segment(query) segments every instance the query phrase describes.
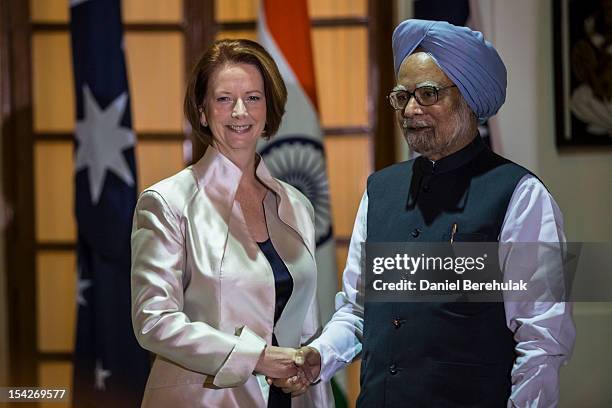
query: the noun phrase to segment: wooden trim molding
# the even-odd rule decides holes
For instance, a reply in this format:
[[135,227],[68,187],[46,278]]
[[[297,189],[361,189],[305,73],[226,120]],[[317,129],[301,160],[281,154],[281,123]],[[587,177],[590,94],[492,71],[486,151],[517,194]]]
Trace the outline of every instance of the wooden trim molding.
[[369,84],[370,90],[370,121],[374,134],[374,169],[378,170],[395,163],[395,156],[394,117],[391,109],[387,109],[386,94],[394,86],[394,74],[391,42],[393,27],[393,2],[369,0],[370,29],[369,36],[370,80]]
[[12,385],[31,386],[37,384],[36,355],[36,340],[35,277],[35,248],[33,151],[31,69],[29,9],[29,2],[21,0],[8,0],[0,2],[2,23],[2,83],[3,147],[3,171],[5,196],[13,211],[13,217],[6,230],[6,236],[11,237],[6,243],[8,302],[9,319],[10,381]]
[[[369,20],[367,17],[345,17],[343,18],[315,18],[311,19],[311,27],[316,28],[343,27],[368,26]],[[248,20],[244,21],[225,21],[217,24],[220,31],[235,31],[256,30],[257,22],[253,20]]]
[[[184,141],[186,137],[183,133],[175,132],[142,132],[138,133],[134,133],[138,141]],[[69,132],[35,132],[33,136],[35,141],[48,142],[72,142],[74,139],[74,134]]]
[[[125,32],[168,32],[183,31],[185,27],[183,24],[177,23],[126,23],[122,26]],[[70,32],[70,24],[61,22],[61,23],[52,22],[46,23],[37,22],[31,24],[31,28],[32,32],[47,31]]]
[[[214,40],[218,28],[214,18],[215,14],[214,0],[184,0],[185,34],[185,79],[189,78],[191,71],[198,58]],[[186,135],[192,141],[192,151],[191,164],[203,157],[206,147],[199,139],[191,134]]]

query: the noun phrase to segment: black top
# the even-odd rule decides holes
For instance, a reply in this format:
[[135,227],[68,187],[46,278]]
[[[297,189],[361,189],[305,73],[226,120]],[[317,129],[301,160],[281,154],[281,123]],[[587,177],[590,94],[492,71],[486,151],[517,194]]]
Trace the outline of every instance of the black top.
[[258,242],[258,244],[271,266],[274,275],[276,300],[275,305],[274,324],[277,322],[292,293],[293,287],[293,280],[286,266],[276,251],[269,237],[265,242]]
[[[274,323],[276,324],[282,313],[293,291],[293,279],[285,264],[275,249],[269,237],[266,241],[257,243],[270,264],[274,275],[275,285],[275,304]],[[282,390],[271,385],[268,402],[268,408],[291,408],[291,395],[283,393]],[[272,344],[278,347],[278,342],[273,332],[272,339]]]

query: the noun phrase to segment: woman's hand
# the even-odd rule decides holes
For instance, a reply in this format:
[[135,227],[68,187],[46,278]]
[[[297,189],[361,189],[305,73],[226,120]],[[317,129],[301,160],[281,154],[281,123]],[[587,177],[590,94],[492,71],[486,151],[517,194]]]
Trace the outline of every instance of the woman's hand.
[[292,348],[279,347],[273,346],[267,346],[264,349],[255,368],[255,372],[262,374],[270,378],[287,378],[295,376],[297,374],[296,357],[296,350]]
[[306,391],[319,375],[321,368],[321,357],[318,351],[311,347],[307,346],[296,350],[295,361],[298,371],[296,376],[285,378],[269,379],[268,384],[276,386],[280,388],[286,393],[291,393],[292,397],[298,396],[306,392]]

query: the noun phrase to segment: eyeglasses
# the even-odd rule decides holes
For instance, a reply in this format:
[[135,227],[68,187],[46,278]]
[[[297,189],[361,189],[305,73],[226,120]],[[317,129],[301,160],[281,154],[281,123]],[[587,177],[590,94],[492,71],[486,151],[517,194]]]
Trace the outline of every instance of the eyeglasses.
[[406,107],[411,97],[414,97],[418,104],[422,106],[430,106],[436,104],[438,101],[440,91],[454,87],[457,85],[450,85],[445,87],[425,86],[418,87],[412,92],[405,90],[396,90],[391,92],[387,97],[394,110],[404,110]]

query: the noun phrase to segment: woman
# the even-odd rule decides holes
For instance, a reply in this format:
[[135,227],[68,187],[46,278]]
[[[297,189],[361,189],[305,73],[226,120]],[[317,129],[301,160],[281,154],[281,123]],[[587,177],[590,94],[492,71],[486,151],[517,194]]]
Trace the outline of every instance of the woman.
[[284,378],[296,375],[295,348],[308,341],[319,328],[315,294],[316,282],[315,248],[312,206],[298,190],[272,177],[256,152],[258,138],[273,136],[279,128],[287,96],[285,85],[272,58],[259,44],[246,40],[219,40],[201,58],[190,77],[183,110],[194,131],[208,146],[204,157],[195,164],[145,190],[139,198],[135,213],[132,240],[132,316],[136,337],[142,346],[156,354],[142,404],[147,407],[285,407],[334,405],[328,384],[313,385],[304,396],[293,398],[268,385],[265,378]]

